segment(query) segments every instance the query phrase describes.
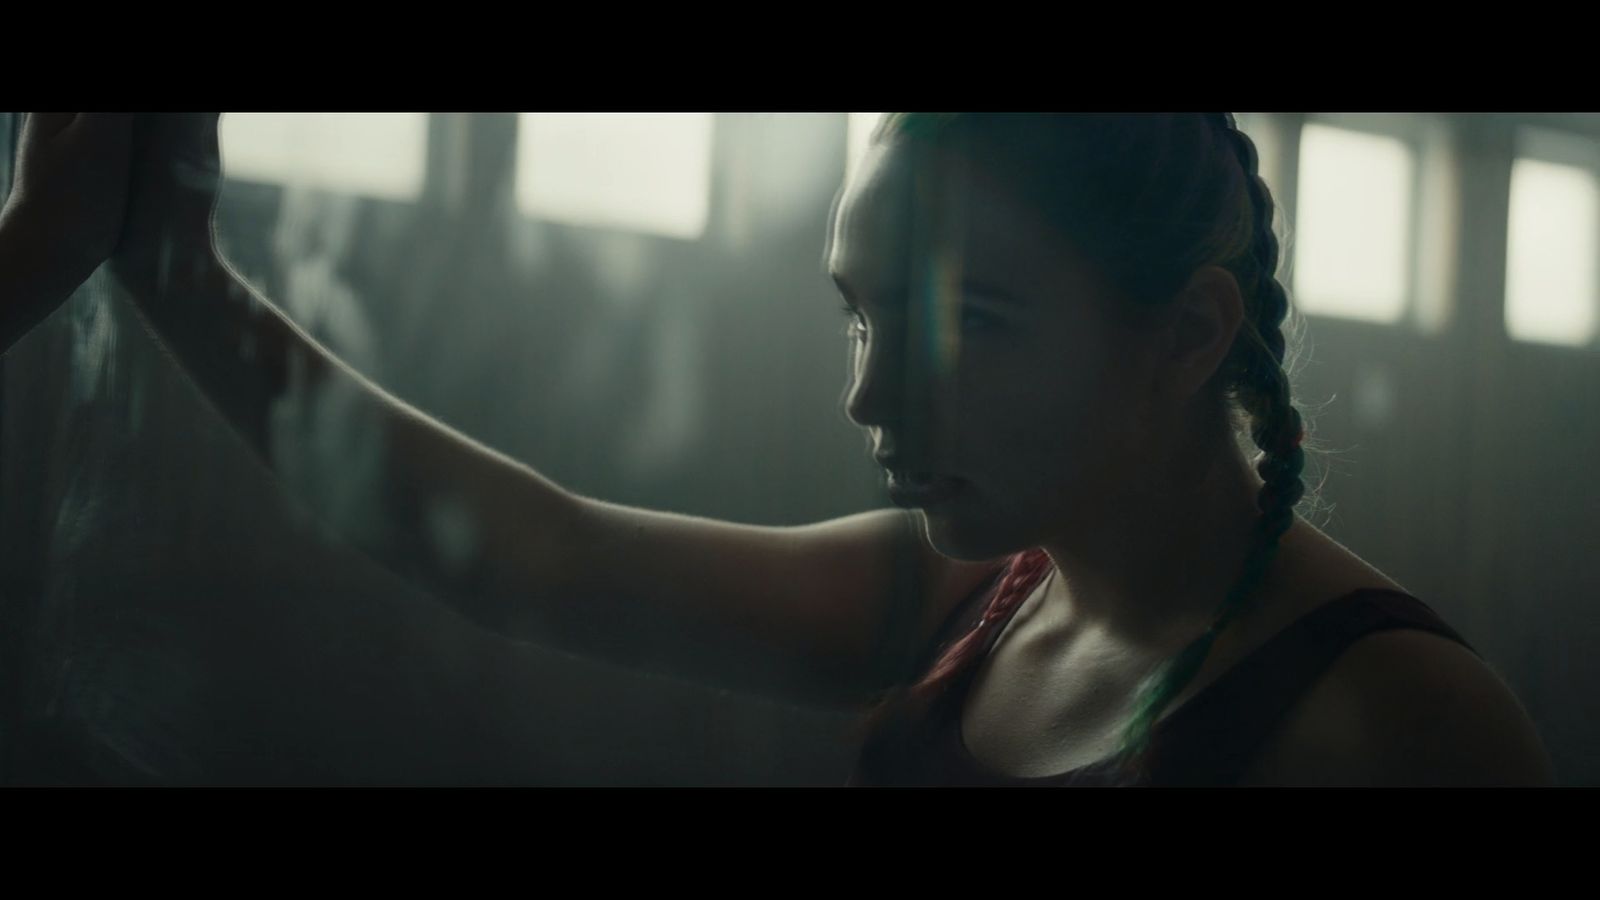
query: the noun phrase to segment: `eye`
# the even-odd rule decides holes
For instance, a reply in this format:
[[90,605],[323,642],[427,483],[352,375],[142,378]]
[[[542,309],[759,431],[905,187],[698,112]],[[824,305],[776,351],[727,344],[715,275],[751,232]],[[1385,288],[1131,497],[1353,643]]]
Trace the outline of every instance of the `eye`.
[[965,306],[961,314],[961,327],[963,332],[982,332],[992,330],[1002,325],[1004,321],[998,316],[970,306]]
[[857,341],[862,341],[866,340],[868,327],[864,317],[857,308],[846,305],[841,308],[847,320],[845,331],[847,338]]

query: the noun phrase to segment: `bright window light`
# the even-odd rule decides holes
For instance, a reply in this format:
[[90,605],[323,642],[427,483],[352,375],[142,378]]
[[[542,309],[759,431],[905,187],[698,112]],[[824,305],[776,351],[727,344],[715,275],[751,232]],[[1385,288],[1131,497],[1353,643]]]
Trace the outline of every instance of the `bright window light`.
[[847,179],[866,155],[872,133],[885,113],[849,113],[847,121],[847,152],[846,173]]
[[1294,287],[1298,306],[1306,313],[1379,322],[1396,322],[1405,312],[1411,273],[1410,258],[1416,161],[1410,148],[1399,139],[1308,123],[1301,134],[1294,271]]
[[653,233],[692,240],[705,232],[710,202],[712,114],[688,113],[634,114],[522,114],[520,116],[515,193],[518,208],[528,215],[580,225]]
[[321,113],[226,113],[218,123],[225,176],[238,180],[313,187],[337,192],[396,200],[411,200],[419,196],[423,182],[426,147],[426,115],[419,113],[345,114]]
[[1598,291],[1595,255],[1600,246],[1600,189],[1591,170],[1521,157],[1513,162],[1510,199],[1505,309],[1507,330],[1512,338],[1524,341],[1572,345],[1588,344],[1596,336]]

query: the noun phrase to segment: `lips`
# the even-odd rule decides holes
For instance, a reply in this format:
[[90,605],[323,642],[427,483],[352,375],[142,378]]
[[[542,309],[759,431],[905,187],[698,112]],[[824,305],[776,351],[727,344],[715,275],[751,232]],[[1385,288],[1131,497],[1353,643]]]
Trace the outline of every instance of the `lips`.
[[890,486],[897,486],[912,490],[928,490],[960,481],[952,476],[947,476],[929,472],[916,472],[899,469],[888,469],[887,473]]
[[905,471],[890,469],[888,473],[887,486],[891,500],[897,505],[904,507],[927,507],[948,500],[960,492],[964,483],[961,479],[934,473]]

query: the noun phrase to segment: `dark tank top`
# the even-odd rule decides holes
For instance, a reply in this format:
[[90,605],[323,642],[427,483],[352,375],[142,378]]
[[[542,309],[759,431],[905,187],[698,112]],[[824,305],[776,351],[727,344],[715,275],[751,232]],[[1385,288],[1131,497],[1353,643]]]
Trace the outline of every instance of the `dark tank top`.
[[[1138,775],[1125,774],[1110,760],[1049,776],[1021,777],[990,771],[966,748],[960,726],[962,706],[980,668],[977,662],[987,656],[1022,603],[1018,604],[989,631],[983,648],[932,702],[919,710],[894,699],[868,732],[849,786],[973,786],[977,787],[1052,786],[1224,786],[1236,783],[1292,705],[1350,644],[1370,634],[1391,629],[1419,629],[1456,641],[1476,654],[1476,650],[1422,601],[1404,592],[1372,588],[1358,590],[1326,602],[1273,636],[1153,727],[1146,764]],[[988,606],[1008,567],[979,589],[949,617],[917,667],[918,677],[927,672],[949,644],[972,630]],[[1043,573],[1024,589],[1030,592],[1043,578]]]

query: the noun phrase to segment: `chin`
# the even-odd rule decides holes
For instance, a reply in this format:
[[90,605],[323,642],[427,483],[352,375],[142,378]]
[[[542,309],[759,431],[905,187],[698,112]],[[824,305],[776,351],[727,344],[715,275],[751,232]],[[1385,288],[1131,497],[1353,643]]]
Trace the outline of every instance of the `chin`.
[[964,517],[942,510],[919,510],[918,514],[925,537],[931,547],[942,556],[959,561],[982,562],[1010,555],[1031,548],[1027,541],[992,523],[984,523],[969,517]]

